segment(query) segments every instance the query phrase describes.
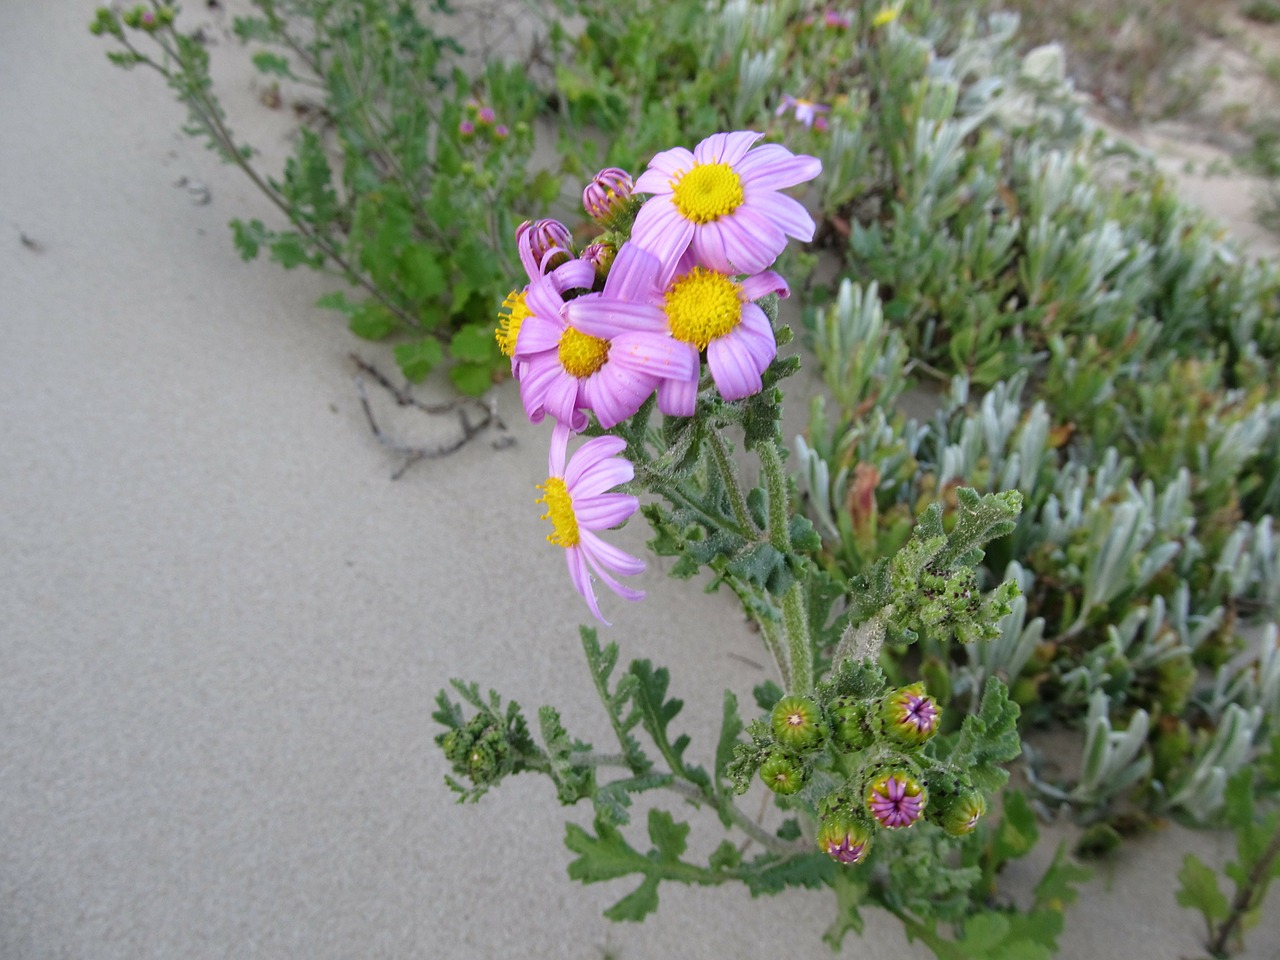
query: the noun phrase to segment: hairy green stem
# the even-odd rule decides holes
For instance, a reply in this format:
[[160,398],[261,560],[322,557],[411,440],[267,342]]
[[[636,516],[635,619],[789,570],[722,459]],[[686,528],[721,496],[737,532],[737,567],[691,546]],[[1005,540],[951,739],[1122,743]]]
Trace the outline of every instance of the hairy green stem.
[[755,532],[756,527],[750,515],[735,467],[731,461],[725,440],[717,430],[711,429],[708,435],[712,458],[720,474],[728,494],[732,509],[738,522],[743,528]]
[[786,648],[778,631],[778,624],[761,618],[757,622],[764,638],[766,647],[772,656],[778,669],[780,681],[784,689],[790,689],[792,682],[790,659]]
[[771,440],[759,444],[758,451],[765,480],[768,504],[768,534],[771,545],[785,556],[791,553],[789,505],[787,487],[787,479],[777,447]]
[[[788,841],[778,837],[765,829],[729,800],[722,799],[719,805],[726,811],[733,822],[753,840],[771,852],[786,856],[808,853],[813,849],[807,841]],[[695,785],[681,780],[673,780],[666,788],[696,803],[709,802],[704,792]]]
[[788,691],[806,695],[812,691],[814,682],[812,645],[810,635],[804,585],[798,581],[788,591],[783,600],[783,626],[789,652],[792,677]]

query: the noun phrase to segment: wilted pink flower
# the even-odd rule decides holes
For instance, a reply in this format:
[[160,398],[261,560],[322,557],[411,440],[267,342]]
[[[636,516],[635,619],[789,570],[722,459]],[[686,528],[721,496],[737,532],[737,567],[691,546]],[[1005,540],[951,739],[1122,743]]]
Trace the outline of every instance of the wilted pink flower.
[[572,238],[568,227],[553,219],[542,219],[535,221],[524,221],[516,229],[517,248],[522,264],[531,280],[543,275],[548,271],[574,258]]
[[813,126],[818,119],[822,119],[819,115],[829,111],[831,107],[803,98],[797,98],[785,93],[782,102],[775,112],[775,116],[781,116],[789,110],[793,110],[796,120],[807,127]]
[[571,580],[595,617],[608,625],[600,613],[592,581],[592,573],[620,597],[635,601],[643,599],[644,593],[621,585],[612,574],[635,575],[645,570],[644,562],[605,542],[594,532],[621,525],[639,509],[636,496],[608,491],[634,478],[634,466],[618,455],[627,445],[623,439],[611,436],[594,438],[584,443],[566,463],[569,429],[561,422],[553,432],[549,460],[549,478],[537,488],[544,492],[537,502],[546,504],[547,511],[542,518],[551,520],[554,530],[547,538],[549,542],[564,548]]
[[671,270],[686,250],[692,250],[699,264],[725,274],[755,274],[769,267],[785,247],[787,235],[807,242],[813,238],[815,222],[801,204],[777,191],[816,178],[822,166],[816,157],[796,155],[776,143],[751,148],[764,135],[750,131],[716,134],[702,141],[693,151],[678,147],[657,154],[635,184],[635,192],[654,194],[640,209],[630,238],[653,253]]
[[597,173],[583,190],[583,205],[587,214],[598,222],[605,223],[618,213],[627,199],[632,195],[634,184],[632,177],[625,171],[618,168],[605,168]]

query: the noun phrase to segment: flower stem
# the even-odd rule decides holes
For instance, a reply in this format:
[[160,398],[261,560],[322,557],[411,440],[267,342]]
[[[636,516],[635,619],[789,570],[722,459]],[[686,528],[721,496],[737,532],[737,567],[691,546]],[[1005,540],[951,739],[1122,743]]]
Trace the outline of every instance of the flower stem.
[[771,440],[760,444],[758,448],[762,469],[765,477],[768,505],[768,534],[770,542],[780,553],[786,555],[791,552],[789,503],[787,489],[787,479],[777,447]]
[[814,682],[812,645],[809,631],[804,584],[797,581],[788,591],[783,600],[783,626],[788,646],[791,671],[791,683],[788,688],[791,693],[807,694],[812,691]]
[[777,623],[759,617],[758,623],[767,648],[774,659],[783,688],[790,689],[792,684],[790,663],[787,651],[778,632]]
[[1280,853],[1280,826],[1279,824],[1268,845],[1251,870],[1244,883],[1239,885],[1232,902],[1229,916],[1219,928],[1217,934],[1207,946],[1211,954],[1216,957],[1226,956],[1228,943],[1244,916],[1254,904],[1254,900],[1271,874],[1273,862]]
[[736,469],[730,459],[726,443],[722,435],[714,428],[708,431],[709,445],[713,459],[720,473],[730,500],[733,512],[739,524],[748,531],[758,532],[749,512],[738,478]]

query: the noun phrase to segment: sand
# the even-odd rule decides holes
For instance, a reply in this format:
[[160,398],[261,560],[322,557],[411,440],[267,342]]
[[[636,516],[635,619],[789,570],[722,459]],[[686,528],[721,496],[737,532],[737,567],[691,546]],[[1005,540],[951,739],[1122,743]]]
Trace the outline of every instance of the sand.
[[[631,880],[583,888],[565,877],[564,821],[590,822],[588,808],[559,809],[548,781],[517,778],[473,807],[453,804],[430,716],[436,691],[453,675],[477,679],[528,706],[555,703],[573,733],[604,746],[607,731],[578,652],[577,628],[587,617],[539,520],[532,486],[544,478],[547,428],[525,425],[510,384],[494,392],[516,444],[497,450],[486,438],[390,480],[399,462],[371,437],[357,399],[350,350],[391,371],[387,350],[356,342],[333,316],[310,306],[329,287],[321,277],[238,260],[225,223],[272,213],[244,178],[178,132],[183,113],[151,75],[109,67],[103,44],[86,33],[91,3],[0,4],[0,358],[0,945],[2,958],[500,958],[822,957],[832,898],[799,891],[754,901],[744,889],[663,889],[660,913],[643,925],[611,925],[600,912],[631,889]],[[691,729],[713,729],[725,686],[745,693],[765,676],[761,649],[729,598],[666,579],[660,562],[642,578],[650,598],[638,606],[606,599],[624,655],[671,665]],[[1185,848],[1219,863],[1228,838],[1171,829],[1137,844],[1113,874],[1102,870],[1069,916],[1063,958],[1195,956],[1200,924],[1174,903],[1172,876]],[[844,954],[868,958],[929,957],[889,916],[869,911],[865,938],[848,942]],[[1280,928],[1274,912],[1251,934],[1248,958],[1277,956]],[[700,823],[707,847],[720,840],[715,819],[673,802],[671,809]],[[446,419],[412,427],[429,439],[448,440],[454,425]],[[634,523],[621,540],[638,549],[644,532]],[[690,756],[707,763],[714,745],[700,740]],[[252,103],[247,76],[235,94]]]

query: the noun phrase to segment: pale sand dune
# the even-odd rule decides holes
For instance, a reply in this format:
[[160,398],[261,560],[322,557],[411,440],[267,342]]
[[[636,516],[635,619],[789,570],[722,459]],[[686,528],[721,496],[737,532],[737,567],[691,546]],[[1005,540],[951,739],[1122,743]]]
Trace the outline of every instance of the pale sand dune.
[[[660,914],[645,925],[611,926],[599,913],[631,888],[627,882],[584,888],[567,880],[562,820],[589,821],[589,809],[560,810],[547,781],[516,779],[475,807],[453,805],[430,717],[435,691],[455,674],[494,685],[530,708],[554,702],[573,732],[604,746],[607,731],[577,652],[577,625],[587,617],[539,520],[533,485],[544,477],[546,430],[525,425],[509,385],[497,395],[519,444],[498,452],[483,442],[389,482],[395,463],[369,435],[356,401],[348,350],[390,367],[386,353],[357,344],[333,317],[309,306],[327,287],[316,277],[238,261],[224,224],[234,216],[267,218],[271,211],[239,174],[178,133],[182,112],[151,75],[109,67],[102,44],[86,33],[92,3],[0,4],[0,323],[0,899],[0,958],[61,958],[596,958],[607,945],[621,958],[822,957],[831,899],[799,892],[753,902],[744,889],[664,891]],[[606,599],[624,653],[671,665],[692,726],[712,728],[726,685],[746,696],[764,657],[728,598],[667,580],[655,564],[643,605]],[[1217,860],[1226,840],[1172,830],[1139,845],[1111,879],[1101,873],[1069,919],[1064,958],[1174,958],[1196,954],[1199,922],[1173,902],[1172,873],[1188,845]],[[846,956],[927,957],[888,916],[870,912],[865,939],[846,943]],[[1280,928],[1272,911],[1245,957],[1275,957]],[[208,185],[208,206],[173,184],[183,177]],[[635,524],[622,539],[638,549],[644,532]],[[713,747],[704,740],[690,749],[704,763]]]

